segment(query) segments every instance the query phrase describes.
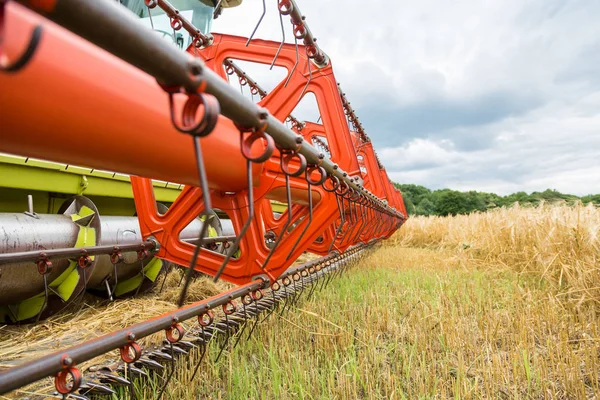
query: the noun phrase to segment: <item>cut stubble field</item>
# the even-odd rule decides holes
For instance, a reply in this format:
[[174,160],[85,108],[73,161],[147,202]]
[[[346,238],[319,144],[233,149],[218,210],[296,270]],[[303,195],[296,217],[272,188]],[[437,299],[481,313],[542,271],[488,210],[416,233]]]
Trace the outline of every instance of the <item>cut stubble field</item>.
[[[282,399],[360,399],[444,398],[567,399],[594,398],[599,390],[600,349],[597,310],[600,299],[599,260],[600,211],[592,206],[543,206],[535,208],[515,207],[466,216],[411,218],[404,227],[373,254],[322,291],[259,327],[250,340],[243,341],[216,364],[204,363],[199,377],[189,384],[189,370],[181,367],[169,388],[173,398]],[[148,399],[155,392],[150,385],[144,389]],[[211,348],[213,358],[218,349]]]

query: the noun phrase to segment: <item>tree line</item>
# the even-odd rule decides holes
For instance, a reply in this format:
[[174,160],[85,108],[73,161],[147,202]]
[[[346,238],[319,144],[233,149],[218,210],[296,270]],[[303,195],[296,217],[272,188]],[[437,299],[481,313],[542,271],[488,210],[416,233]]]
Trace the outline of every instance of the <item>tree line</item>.
[[510,206],[517,202],[523,206],[534,206],[542,202],[552,203],[557,202],[565,202],[569,205],[579,201],[586,204],[591,202],[600,206],[600,194],[588,195],[581,197],[570,194],[565,194],[555,190],[549,189],[542,192],[533,192],[529,194],[525,192],[519,192],[504,196],[491,193],[472,191],[462,192],[449,189],[432,190],[420,185],[394,183],[401,190],[407,211],[409,215],[437,215],[444,216],[449,215],[466,214],[476,211],[485,211],[492,208]]

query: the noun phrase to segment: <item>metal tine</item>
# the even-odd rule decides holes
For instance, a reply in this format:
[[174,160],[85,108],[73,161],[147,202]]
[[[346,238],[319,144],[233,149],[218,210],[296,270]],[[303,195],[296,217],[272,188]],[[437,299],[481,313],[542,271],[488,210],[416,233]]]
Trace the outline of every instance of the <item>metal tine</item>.
[[305,93],[309,85],[312,80],[312,74],[311,61],[308,55],[308,47],[305,47],[306,56],[308,60],[308,65],[309,79],[308,79],[306,84],[301,93],[298,100],[301,100]]
[[68,400],[89,400],[89,397],[79,394],[70,393],[66,398]]
[[352,203],[350,198],[347,198],[348,202],[348,208],[350,216],[349,217],[349,222],[348,227],[344,233],[341,240],[340,239],[340,243],[344,243],[345,240],[348,234],[351,230],[351,225],[355,224],[353,213]]
[[348,228],[345,233],[344,240],[349,239],[351,239],[352,235],[351,234],[356,226],[358,221],[358,218],[355,207],[355,202],[350,196],[348,200],[349,202],[350,222],[351,222],[348,226]]
[[[204,342],[202,346],[200,357],[194,369],[194,371],[190,379],[190,383],[193,380],[199,369],[199,367],[203,360],[207,352],[208,346],[208,342],[206,339],[206,335],[205,328],[202,324],[201,327],[202,338]],[[212,340],[212,335],[209,339],[209,342],[211,338]]]
[[247,324],[247,322],[246,324],[248,318],[246,310],[246,305],[242,300],[243,312],[246,318],[246,321],[243,323],[242,328],[241,330],[240,330],[236,333],[237,337],[235,342],[233,346],[233,348],[234,350],[237,346],[246,328]]
[[293,305],[295,306],[299,303],[300,298],[304,291],[304,281],[301,275],[301,273],[298,273],[299,278],[298,281],[294,280],[294,292]]
[[124,365],[120,365],[117,369],[118,372],[124,375],[126,373],[125,369],[127,368],[128,377],[129,375],[133,381],[134,376],[143,377],[143,378],[148,377],[148,374],[142,369],[138,368],[131,364],[126,364]]
[[[283,16],[279,10],[278,6],[278,11],[280,22],[282,34],[282,40],[280,45],[274,57],[269,69],[272,70],[273,66],[274,66],[277,59],[284,44],[285,40],[285,31],[283,21]],[[276,0],[278,5],[280,0]]]
[[288,304],[289,296],[287,291],[287,287],[284,283],[283,287],[284,289],[284,294],[285,294],[283,307],[279,313],[279,315],[282,315],[284,311],[285,311]]
[[315,283],[315,287],[316,285],[315,291],[321,291],[323,287],[323,284],[325,280],[324,278],[326,274],[326,272],[321,268],[320,272],[318,269],[316,272],[317,276],[317,280]]
[[156,361],[171,362],[174,358],[170,355],[161,351],[156,350],[150,353],[149,353],[148,357]]
[[[311,187],[311,183],[307,181],[308,192],[309,208],[309,219],[302,232],[294,244],[287,256],[286,259],[287,260],[290,258],[293,253],[311,224],[313,219],[313,200]],[[307,169],[307,174],[309,173]]]
[[165,262],[163,264],[164,273],[165,271],[163,281],[159,290],[159,293],[162,293],[163,290],[167,279],[168,273],[168,264],[169,263]]
[[[171,367],[167,377],[164,382],[158,396],[157,395],[157,399],[162,399],[162,397],[175,372],[175,359],[173,343],[169,342],[170,346],[171,358]],[[184,351],[185,355],[186,354],[188,353]],[[204,222],[207,223],[207,221]]]
[[163,346],[161,349],[162,352],[169,354],[168,352],[170,352],[172,357],[180,355],[187,355],[188,353],[189,352],[181,348],[170,343],[171,346]]
[[366,207],[366,218],[368,221],[367,225],[365,228],[366,235],[370,237],[372,236],[373,226],[374,228],[375,219],[372,208],[370,201]]
[[[230,333],[228,328],[225,332],[226,336],[225,340],[224,341],[220,347],[220,350],[214,362],[215,363],[217,363],[221,356],[224,350],[228,343],[230,338]],[[229,325],[229,321],[228,314],[225,314],[226,325]]]
[[348,242],[352,243],[354,239],[355,240],[357,233],[360,234],[359,219],[359,212],[358,201],[353,201],[352,203],[353,211],[355,216],[355,220],[351,230],[350,229],[351,234],[349,235]]
[[253,37],[261,23],[266,13],[266,0],[264,0],[262,1],[263,5],[263,11],[259,20],[254,29],[252,33],[249,37],[247,42],[246,43],[246,47],[249,45]]
[[[368,200],[363,204],[362,203],[361,207],[363,218],[363,225],[361,229],[361,233],[366,233],[370,221],[369,221],[367,213],[368,211]],[[357,239],[361,236],[359,235],[358,237],[357,235]]]
[[141,372],[141,374],[137,373],[138,378],[139,377],[149,377],[146,373],[141,370],[139,370],[132,365],[132,363],[126,363],[126,370],[125,368],[126,375],[130,380],[130,384],[128,385],[128,389],[130,396],[130,400],[135,400],[137,399],[136,392],[134,385],[134,369],[135,369],[140,372]]
[[335,265],[335,268],[331,270],[332,271],[328,274],[328,278],[325,287],[327,287],[333,280],[336,276],[337,273],[339,269],[337,266],[336,261],[333,261],[331,266]]
[[205,236],[209,222],[208,220],[210,215],[212,215],[212,211],[209,188],[208,186],[201,145],[200,138],[199,136],[194,136],[194,145],[198,171],[204,206],[204,210],[201,215],[205,215],[205,219],[200,230],[199,241],[195,248],[189,268],[186,275],[186,279],[178,301],[178,305],[180,308],[184,304],[188,288],[191,282],[191,278],[201,249],[201,244]]
[[269,310],[268,314],[260,321],[263,322],[269,318],[272,314],[277,306],[278,306],[279,302],[276,298],[276,294],[274,290],[272,289],[271,288],[271,293],[273,304],[271,308],[270,306],[270,312]]
[[[309,300],[314,292],[317,286],[317,283],[313,281],[309,292],[306,298],[306,300]],[[316,271],[317,275],[319,271]]]
[[210,326],[205,328],[209,331],[213,331],[212,335],[214,336],[214,331],[218,332],[216,333],[224,334],[227,332],[215,326]]
[[358,218],[359,212],[362,217],[362,221],[360,221],[360,225],[356,228],[354,233],[350,241],[352,243],[356,241],[362,232],[362,230],[364,227],[365,220],[362,208],[362,204],[360,204],[357,200],[354,204],[357,222],[358,222]]
[[116,391],[109,387],[98,382],[95,382],[88,380],[81,384],[78,390],[80,394],[87,395],[89,394],[94,395],[96,394],[101,395],[116,395]]
[[294,289],[290,290],[290,306],[296,306],[297,294],[296,282],[293,275],[292,276],[292,282],[293,288]]
[[[247,340],[251,340],[250,339],[259,321],[259,319],[257,315],[253,324],[249,333],[248,332]],[[258,315],[258,307],[257,300],[253,298],[255,306],[255,309]]]
[[280,232],[268,255],[262,265],[261,269],[265,270],[267,265],[278,246],[292,221],[292,206],[291,191],[289,175],[284,173],[285,177],[285,181],[287,204],[287,220]]
[[141,259],[139,260],[140,266],[140,272],[142,275],[142,279],[135,292],[134,297],[137,297],[141,288],[144,283],[146,277],[143,263],[143,259]]
[[299,63],[299,56],[298,41],[296,37],[294,37],[295,45],[296,60],[294,65],[292,69],[291,69],[285,82],[283,87],[287,87],[287,86],[289,82]]
[[229,320],[227,323],[219,322],[216,323],[215,326],[225,330],[233,328],[237,328],[241,323],[240,321],[234,320]]
[[[300,300],[305,291],[305,285],[306,285],[305,281],[304,277],[305,278],[302,274],[303,273],[300,273],[301,281],[300,288],[301,286],[300,292],[298,296],[297,302]],[[304,272],[303,270],[302,272]]]
[[253,163],[249,160],[246,160],[246,170],[248,189],[248,201],[249,207],[248,216],[247,220],[241,230],[237,236],[235,241],[230,247],[228,252],[223,262],[214,277],[213,282],[217,282],[219,278],[229,261],[233,255],[237,250],[245,234],[249,228],[254,216],[254,198],[253,194],[252,173],[251,168]]
[[[114,283],[112,287],[109,291],[110,300],[114,302],[114,295],[118,282],[117,265],[123,261],[119,260],[115,263],[113,263],[113,275]],[[108,279],[107,282],[108,284]],[[161,290],[162,292],[162,287]]]
[[369,222],[367,214],[367,208],[366,204],[361,204],[361,206],[362,218],[363,222],[360,229],[359,230],[360,234],[356,236],[356,240],[358,240],[361,234],[365,232]]
[[148,4],[146,4],[147,8],[150,21],[152,30],[155,30],[152,17],[151,10],[151,9]]
[[144,356],[134,363],[135,366],[145,367],[151,370],[158,371],[160,371],[164,370],[164,366],[155,360],[149,357],[149,355],[145,357]]
[[115,373],[108,371],[100,371],[96,374],[98,375],[98,379],[101,383],[105,383],[120,386],[127,386],[131,384],[131,382],[125,378]]
[[[240,91],[242,95],[244,95],[244,91],[243,88],[244,84],[242,84],[242,80],[240,79],[239,79],[240,77],[238,76],[238,82],[240,86]],[[251,94],[251,91],[250,92]]]
[[320,286],[319,290],[322,291],[325,287],[326,286],[325,284],[327,280],[330,275],[330,272],[328,271],[328,267],[323,267],[325,268],[321,268],[321,279]]
[[177,347],[183,348],[185,350],[190,350],[196,348],[197,346],[187,340],[180,340],[174,345]]
[[[331,252],[334,244],[345,222],[345,218],[344,214],[343,209],[344,198],[338,194],[336,193],[335,192],[338,209],[338,210],[340,214],[341,222],[336,231],[334,234],[333,238],[328,250],[329,254]],[[341,206],[340,203],[340,197],[341,199]]]

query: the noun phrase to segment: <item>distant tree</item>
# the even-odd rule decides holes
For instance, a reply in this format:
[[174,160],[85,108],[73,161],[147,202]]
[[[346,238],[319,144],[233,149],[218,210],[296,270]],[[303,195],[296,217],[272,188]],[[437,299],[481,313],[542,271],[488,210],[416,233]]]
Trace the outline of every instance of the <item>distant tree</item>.
[[465,214],[473,212],[481,212],[498,207],[509,207],[518,202],[521,206],[534,206],[543,201],[547,203],[564,202],[571,205],[580,200],[585,204],[592,203],[600,206],[600,194],[591,194],[580,198],[571,194],[565,194],[553,189],[548,189],[542,192],[533,192],[529,194],[522,191],[504,196],[500,196],[494,193],[490,193],[473,191],[463,192],[446,189],[431,190],[421,185],[409,184],[395,184],[402,192],[408,215],[448,215]]
[[418,215],[423,215],[425,216],[432,215],[436,214],[436,208],[434,203],[430,200],[428,198],[424,198],[418,205],[416,208],[416,212],[414,212]]
[[485,211],[487,208],[487,203],[484,197],[484,194],[479,192],[474,191],[470,191],[465,193],[466,197],[466,212],[470,213],[476,211]]
[[415,206],[410,197],[406,196],[407,197],[403,196],[405,207],[407,211],[408,215],[415,215],[417,207]]
[[581,200],[584,204],[592,203],[596,205],[600,205],[600,194],[595,194],[597,195],[587,195],[582,197]]
[[[411,215],[415,213],[418,204],[425,198],[431,195],[431,190],[425,187],[420,185],[408,184],[399,184],[395,183],[394,185],[399,188],[405,201],[405,205],[407,209],[408,214]],[[413,207],[410,206],[412,203]]]
[[436,199],[435,207],[437,214],[443,216],[452,215],[463,214],[468,212],[468,205],[467,196],[463,193],[456,191],[448,190],[440,193],[439,194]]

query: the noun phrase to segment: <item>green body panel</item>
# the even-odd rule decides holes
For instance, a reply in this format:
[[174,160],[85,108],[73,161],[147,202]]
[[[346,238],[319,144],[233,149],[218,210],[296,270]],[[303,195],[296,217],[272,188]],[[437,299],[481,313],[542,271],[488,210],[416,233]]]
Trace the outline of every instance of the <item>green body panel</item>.
[[[52,198],[57,198],[56,194],[64,194],[69,196],[77,194],[89,197],[105,214],[118,215],[132,215],[135,211],[132,200],[133,196],[130,179],[128,175],[63,164],[4,154],[0,154],[0,212],[21,212],[26,204],[26,194],[33,194],[34,198],[36,211],[54,213],[63,201],[59,200],[57,205],[52,205]],[[154,192],[156,200],[165,203],[172,203],[181,191],[183,185],[159,181],[154,181]],[[99,203],[103,203],[108,207],[101,207]],[[115,204],[115,198],[120,200]]]
[[160,259],[155,257],[143,268],[144,272],[143,275],[141,272],[131,278],[121,282],[117,283],[114,293],[117,297],[134,291],[136,291],[146,277],[148,279],[154,283],[163,266],[163,261]]

